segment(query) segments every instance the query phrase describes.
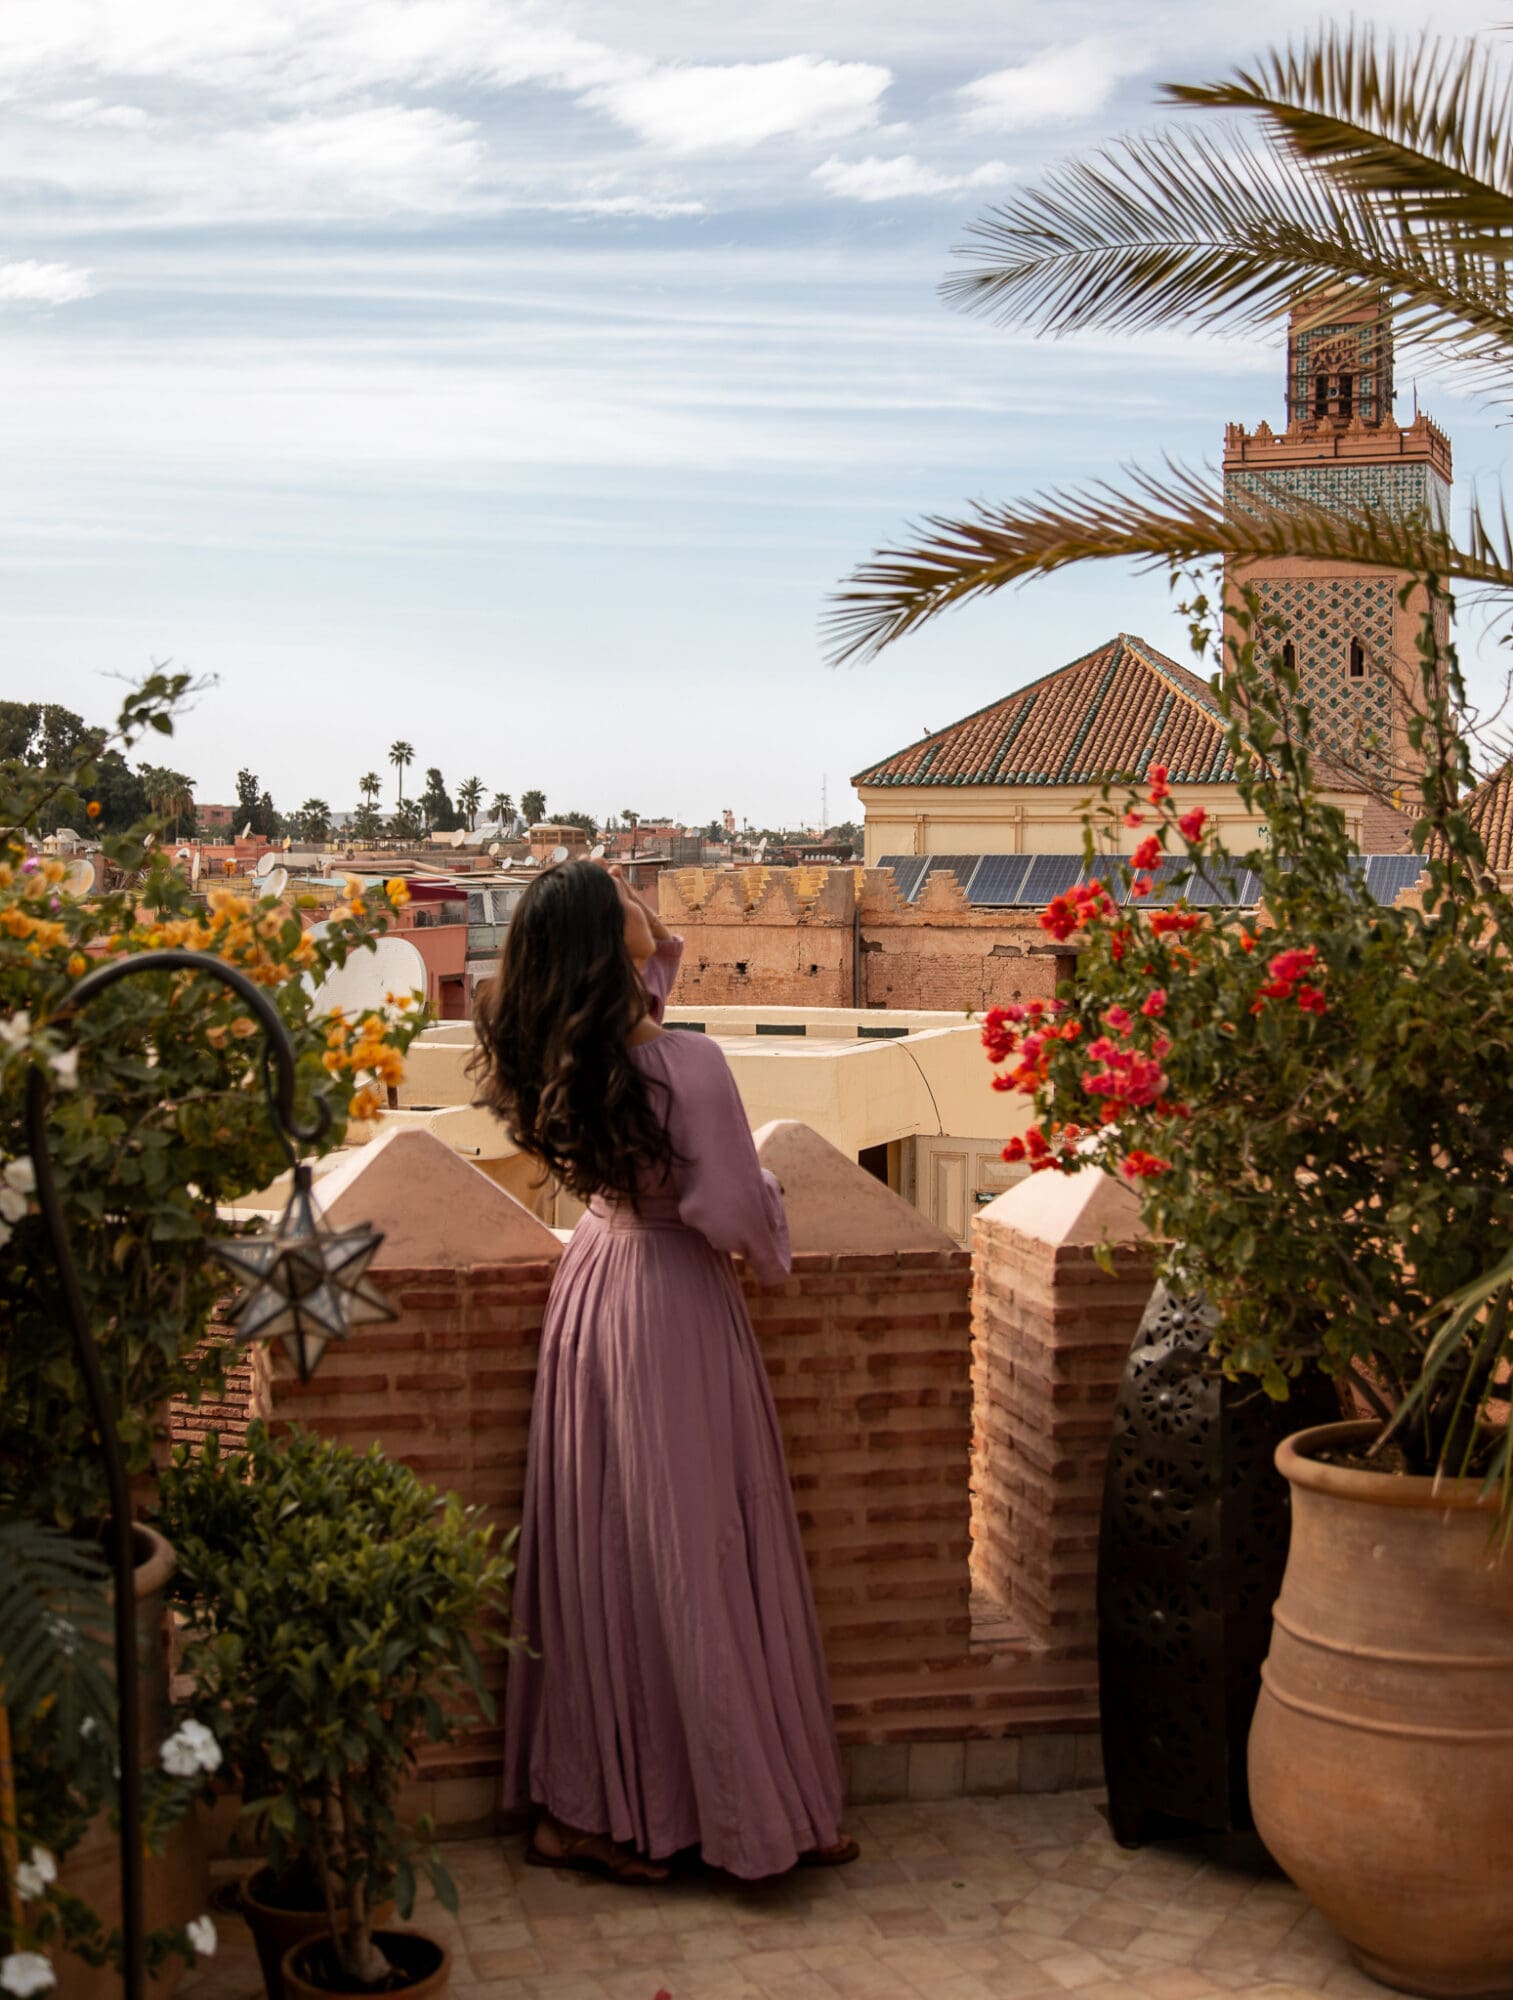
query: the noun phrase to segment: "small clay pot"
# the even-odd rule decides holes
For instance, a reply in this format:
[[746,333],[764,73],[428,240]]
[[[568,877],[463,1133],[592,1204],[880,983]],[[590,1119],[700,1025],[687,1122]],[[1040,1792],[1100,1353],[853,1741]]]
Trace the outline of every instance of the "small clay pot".
[[375,1931],[375,1941],[405,1983],[363,1988],[343,1983],[328,1928],[319,1937],[291,1946],[282,1964],[283,1991],[288,2000],[328,2000],[334,1995],[395,1993],[404,1995],[406,2000],[443,2000],[450,1988],[451,1956],[444,1945],[420,1932]]
[[[273,1868],[263,1867],[242,1884],[240,1906],[256,1945],[268,2000],[285,2000],[284,1960],[292,1948],[329,1933],[330,1918],[322,1900],[309,1907],[291,1907],[267,1899],[277,1884]],[[376,1921],[383,1923],[392,1915],[393,1903],[386,1900],[375,1912]]]

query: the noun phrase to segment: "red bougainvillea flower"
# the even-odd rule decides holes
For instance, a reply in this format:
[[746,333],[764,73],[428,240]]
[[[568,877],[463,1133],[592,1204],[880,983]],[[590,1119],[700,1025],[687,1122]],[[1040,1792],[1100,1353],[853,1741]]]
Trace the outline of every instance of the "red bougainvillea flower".
[[1256,937],[1242,929],[1239,933],[1239,941],[1242,949],[1247,955],[1253,952],[1258,941]]
[[1205,809],[1200,806],[1193,808],[1179,817],[1177,822],[1179,830],[1187,841],[1196,842],[1201,838],[1207,816]]
[[1124,825],[1132,829],[1137,828],[1144,823],[1145,814],[1133,809],[1124,814]]
[[1321,1016],[1329,1010],[1323,993],[1305,982],[1299,986],[1297,994],[1297,1004],[1302,1010]]
[[1150,1178],[1170,1170],[1171,1162],[1157,1157],[1141,1149],[1133,1149],[1121,1164],[1121,1172],[1132,1180]]
[[1122,1005],[1115,1004],[1107,1009],[1104,1016],[1105,1023],[1112,1032],[1122,1036],[1127,1036],[1133,1028],[1133,1019]]
[[1066,893],[1053,897],[1039,918],[1040,926],[1061,941],[1075,931],[1112,914],[1114,906],[1107,889],[1101,883],[1085,883],[1076,885]]
[[1156,867],[1161,857],[1160,842],[1156,836],[1152,835],[1146,837],[1136,848],[1131,858],[1131,867],[1138,871],[1145,871]]
[[1158,934],[1183,933],[1190,932],[1200,927],[1204,919],[1199,913],[1177,909],[1159,912],[1151,918],[1151,929]]
[[1167,782],[1168,776],[1168,767],[1163,764],[1154,764],[1149,767],[1148,776],[1150,783],[1149,801],[1153,805],[1157,805],[1170,795],[1170,788]]
[[1269,962],[1268,971],[1273,979],[1296,982],[1316,964],[1318,955],[1317,947],[1291,948],[1275,955]]
[[1088,1058],[1103,1062],[1103,1068],[1084,1072],[1081,1084],[1090,1096],[1105,1096],[1113,1103],[1133,1108],[1143,1108],[1153,1105],[1166,1091],[1168,1079],[1158,1060],[1132,1049],[1118,1050],[1104,1038],[1089,1045]]
[[1146,997],[1141,1006],[1141,1014],[1148,1018],[1158,1018],[1164,1011],[1167,1004],[1167,994],[1164,988],[1155,988]]
[[1008,1163],[1018,1163],[1026,1157],[1026,1148],[1022,1137],[1015,1136],[1010,1139],[1002,1149],[1001,1158]]
[[1138,875],[1131,881],[1129,894],[1134,898],[1143,898],[1151,893],[1154,885],[1150,877],[1146,875]]

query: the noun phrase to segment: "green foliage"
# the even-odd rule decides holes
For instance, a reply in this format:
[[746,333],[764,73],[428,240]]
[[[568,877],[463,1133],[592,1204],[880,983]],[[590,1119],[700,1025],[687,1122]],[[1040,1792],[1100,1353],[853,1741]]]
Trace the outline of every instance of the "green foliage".
[[534,788],[523,793],[520,802],[520,811],[528,826],[538,824],[544,821],[546,812],[546,796],[542,790]]
[[1428,860],[1420,907],[1383,908],[1357,882],[1342,813],[1319,796],[1309,756],[1309,710],[1250,604],[1221,689],[1242,799],[1269,827],[1268,843],[1237,858],[1174,797],[1104,794],[1088,818],[1088,854],[1107,850],[1127,812],[1141,815],[1142,838],[1187,864],[1178,881],[1221,884],[1241,866],[1259,875],[1263,912],[1107,903],[1094,892],[1051,906],[1042,922],[1080,941],[1072,1010],[1035,1023],[990,1020],[1009,1086],[1033,1092],[1043,1121],[1029,1149],[1063,1170],[1098,1165],[1130,1177],[1174,1282],[1201,1288],[1223,1316],[1215,1347],[1229,1372],[1254,1374],[1277,1397],[1308,1362],[1350,1379],[1387,1419],[1386,1429],[1417,1471],[1484,1472],[1513,1514],[1513,1453],[1507,1428],[1488,1424],[1513,1362],[1507,1267],[1489,1308],[1465,1314],[1432,1358],[1428,1328],[1439,1303],[1503,1260],[1513,1220],[1513,903],[1487,875],[1483,846],[1461,805],[1469,775],[1455,660],[1438,652],[1427,613],[1420,641],[1421,689],[1411,730],[1423,760],[1415,841]]
[[419,803],[427,828],[439,831],[453,831],[459,825],[459,815],[452,802],[439,767],[428,767],[426,774],[426,784]]
[[372,1909],[391,1896],[408,1916],[420,1865],[449,1909],[457,1902],[425,1821],[411,1830],[396,1817],[397,1794],[420,1741],[447,1741],[476,1709],[493,1719],[476,1648],[503,1646],[512,1564],[455,1494],[444,1499],[374,1447],[362,1455],[297,1429],[275,1441],[254,1423],[244,1452],[223,1456],[213,1436],[198,1460],[181,1449],[162,1481],[162,1525],[180,1559],[176,1583],[190,1627],[186,1664],[196,1681],[195,1707],[240,1768],[246,1811],[261,1826],[271,1864],[280,1869],[305,1852],[314,1858],[347,1970],[365,1978],[383,1969],[372,1940]]
[[[419,1022],[396,1016],[378,1023],[376,1034],[314,1016],[312,984],[356,949],[373,947],[386,907],[381,893],[341,905],[326,937],[313,941],[290,912],[216,888],[201,899],[181,872],[145,844],[151,822],[101,843],[115,887],[81,901],[58,894],[63,865],[27,854],[28,837],[49,822],[60,788],[87,796],[99,772],[86,740],[82,760],[63,772],[11,764],[0,771],[0,1183],[11,1177],[0,1197],[0,1513],[21,1509],[71,1528],[99,1522],[106,1509],[92,1422],[59,1302],[57,1274],[30,1196],[24,1104],[28,1073],[41,1067],[53,1088],[49,1145],[91,1324],[115,1395],[121,1441],[132,1473],[148,1470],[160,1405],[177,1393],[196,1398],[221,1382],[221,1359],[197,1351],[210,1309],[225,1285],[206,1248],[220,1229],[216,1203],[270,1184],[286,1165],[263,1094],[263,1036],[231,991],[202,973],[156,973],[122,980],[73,1013],[74,990],[95,963],[168,945],[210,952],[265,986],[295,1042],[300,1119],[308,1121],[319,1090],[334,1113],[322,1149],[340,1143],[356,1090],[366,1087],[351,1051],[365,1048],[364,1071],[396,1064]],[[169,731],[185,678],[156,675],[127,698],[119,726],[122,743]]]
[[561,812],[556,816],[554,824],[577,827],[592,839],[598,834],[598,823],[593,815],[580,811]]
[[13,1732],[26,1733],[48,1710],[54,1710],[64,1739],[78,1742],[86,1719],[102,1730],[113,1726],[114,1696],[108,1669],[109,1649],[103,1636],[110,1628],[107,1567],[98,1550],[53,1527],[14,1517],[0,1522],[0,1705],[8,1711]]
[[276,811],[270,794],[261,788],[258,776],[245,768],[238,771],[236,780],[237,802],[233,833],[238,836],[249,827],[252,835],[272,839],[280,837],[283,831],[283,821]]

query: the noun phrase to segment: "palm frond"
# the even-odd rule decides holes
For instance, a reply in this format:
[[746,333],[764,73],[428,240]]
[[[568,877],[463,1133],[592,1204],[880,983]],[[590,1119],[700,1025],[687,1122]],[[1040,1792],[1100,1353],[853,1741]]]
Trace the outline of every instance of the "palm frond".
[[56,1707],[56,1720],[65,1741],[74,1742],[88,1716],[105,1728],[113,1727],[114,1692],[107,1668],[111,1614],[107,1597],[108,1571],[98,1552],[57,1529],[24,1520],[0,1522],[0,1701],[10,1712],[14,1726],[25,1725],[46,1709]]
[[1331,187],[1323,175],[1300,170],[1281,143],[1256,145],[1236,130],[1216,136],[1189,130],[1168,130],[1118,141],[1087,158],[1068,161],[985,213],[956,254],[977,267],[946,279],[942,289],[949,304],[1052,335],[1103,327],[1135,332],[1182,323],[1202,329],[1244,332],[1273,327],[1305,293],[1340,286],[1384,291],[1394,300],[1398,335],[1424,343],[1427,361],[1505,380],[1513,339],[1513,286],[1502,258],[1469,253],[1442,232],[1418,233],[1359,189]]
[[1505,237],[1513,228],[1513,81],[1476,41],[1446,42],[1427,33],[1406,48],[1354,27],[1328,30],[1286,52],[1275,52],[1220,84],[1167,86],[1168,102],[1258,113],[1297,155],[1322,169],[1331,181],[1374,198],[1388,197],[1398,213],[1412,222],[1452,223],[1462,232]]
[[1124,489],[1102,481],[1089,488],[1051,490],[1005,506],[979,505],[963,519],[929,515],[919,524],[913,544],[876,551],[837,591],[824,621],[832,664],[876,657],[885,647],[954,606],[1084,560],[1131,559],[1142,567],[1175,567],[1219,559],[1244,561],[1287,556],[1360,563],[1513,593],[1513,529],[1504,510],[1496,523],[1474,508],[1470,533],[1461,547],[1430,519],[1371,508],[1332,511],[1306,505],[1279,491],[1274,507],[1259,486],[1242,507],[1225,510],[1223,495],[1211,478],[1169,462],[1162,473],[1129,468]]

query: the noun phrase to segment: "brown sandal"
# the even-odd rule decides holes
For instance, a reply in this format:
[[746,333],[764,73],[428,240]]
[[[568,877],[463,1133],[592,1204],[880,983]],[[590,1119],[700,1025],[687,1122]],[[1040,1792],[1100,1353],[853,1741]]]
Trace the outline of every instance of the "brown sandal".
[[669,1872],[665,1867],[610,1842],[617,1859],[612,1860],[594,1850],[595,1844],[608,1841],[606,1836],[570,1832],[554,1821],[557,1834],[563,1844],[560,1854],[550,1854],[540,1847],[534,1830],[526,1846],[524,1858],[528,1866],[588,1873],[609,1881],[629,1886],[659,1886],[668,1880]]
[[860,1849],[856,1840],[848,1836],[843,1836],[830,1847],[812,1849],[800,1854],[795,1865],[802,1868],[823,1868],[844,1866],[856,1861],[860,1855]]

